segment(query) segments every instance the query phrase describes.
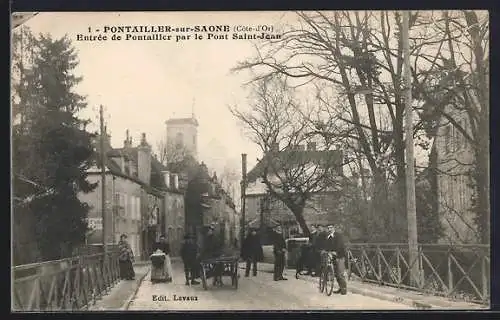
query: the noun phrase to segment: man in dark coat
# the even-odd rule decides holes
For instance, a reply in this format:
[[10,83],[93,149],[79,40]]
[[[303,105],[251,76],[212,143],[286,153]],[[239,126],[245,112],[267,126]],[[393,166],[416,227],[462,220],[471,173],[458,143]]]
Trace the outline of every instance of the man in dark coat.
[[263,251],[259,236],[257,235],[256,231],[253,227],[247,236],[244,240],[241,251],[241,256],[246,262],[245,277],[248,277],[250,272],[250,267],[253,266],[253,276],[257,276],[257,262],[262,261],[263,257]]
[[222,249],[219,241],[215,235],[214,232],[215,227],[212,225],[210,225],[207,231],[206,237],[205,238],[203,242],[203,246],[201,254],[201,258],[204,259],[208,259],[215,258],[220,256],[222,252],[221,251]]
[[[215,227],[212,225],[210,225],[207,231],[207,235],[204,239],[203,244],[201,255],[201,260],[217,258],[221,256],[222,252],[222,247],[219,239],[215,236],[214,231]],[[222,285],[221,267],[218,263],[215,266],[213,281],[213,285],[217,284]]]
[[313,270],[315,270],[317,265],[317,251],[315,245],[317,241],[318,235],[318,231],[315,225],[311,225],[311,229],[309,237],[309,241],[307,261],[307,275],[311,275]]
[[328,228],[328,234],[327,238],[325,242],[325,250],[336,254],[335,275],[340,288],[334,293],[339,293],[343,295],[347,294],[347,285],[344,273],[345,271],[345,261],[346,251],[344,242],[342,234],[331,224]]
[[287,279],[283,277],[283,273],[285,265],[286,243],[284,238],[282,232],[281,226],[277,226],[274,230],[273,241],[274,265],[274,271],[273,275],[274,281],[287,280]]
[[181,256],[184,266],[184,270],[186,282],[185,284],[187,285],[191,284],[192,285],[200,284],[195,279],[195,275],[198,264],[197,258],[198,252],[198,247],[195,241],[194,237],[189,234],[184,236],[184,240],[181,247],[181,253],[180,251]]
[[313,240],[313,250],[315,258],[315,263],[314,268],[315,272],[315,276],[319,276],[321,267],[321,251],[324,250],[325,242],[327,237],[327,233],[324,225],[319,224],[317,227],[317,230],[315,238]]

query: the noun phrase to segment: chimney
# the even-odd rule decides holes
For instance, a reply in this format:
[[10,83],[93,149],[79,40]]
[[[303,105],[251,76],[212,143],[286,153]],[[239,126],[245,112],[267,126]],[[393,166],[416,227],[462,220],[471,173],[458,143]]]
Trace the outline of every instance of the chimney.
[[124,145],[123,143],[124,148],[128,148],[132,147],[131,143],[132,143],[131,139],[129,135],[129,131],[127,128],[126,133],[126,137],[124,141]]
[[148,144],[146,140],[146,134],[144,133],[142,133],[141,137],[140,146],[148,146]]
[[179,186],[178,174],[173,174],[174,184],[174,189],[177,190],[178,190]]
[[138,169],[138,179],[149,185],[151,176],[151,148],[147,142],[145,133],[142,133],[141,143],[137,149],[138,159],[137,163]]
[[271,152],[279,152],[279,143],[273,143],[271,146]]
[[162,174],[164,179],[164,182],[167,188],[170,188],[170,172],[168,171],[161,171]]
[[315,151],[316,149],[316,143],[314,142],[308,142],[307,145],[307,150],[311,151]]

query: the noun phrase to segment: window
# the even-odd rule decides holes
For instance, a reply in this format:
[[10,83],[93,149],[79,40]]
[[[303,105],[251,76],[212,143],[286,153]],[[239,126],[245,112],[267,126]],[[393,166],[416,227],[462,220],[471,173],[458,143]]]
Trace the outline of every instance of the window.
[[451,144],[450,133],[450,125],[446,125],[444,129],[444,133],[445,153],[450,153],[451,151],[451,147],[450,142]]
[[454,179],[453,177],[449,179],[449,197],[450,201],[449,203],[449,207],[454,208],[455,206],[454,202],[455,190]]
[[141,218],[141,204],[140,197],[137,197],[136,202],[136,206],[137,220],[140,220]]
[[130,209],[130,218],[133,220],[135,220],[136,216],[135,215],[135,198],[134,196],[130,196],[130,201],[129,205]]
[[125,217],[126,215],[125,209],[126,203],[125,195],[121,193],[118,193],[119,203],[119,214],[121,217]]
[[182,132],[178,132],[176,135],[176,139],[175,143],[177,148],[178,148],[182,147],[183,143],[184,137]]

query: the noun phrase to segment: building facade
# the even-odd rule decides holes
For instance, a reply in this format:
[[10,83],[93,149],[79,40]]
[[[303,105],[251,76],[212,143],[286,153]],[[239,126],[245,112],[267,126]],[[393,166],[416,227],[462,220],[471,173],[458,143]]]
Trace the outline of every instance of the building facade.
[[[477,229],[473,220],[474,215],[472,211],[474,191],[470,174],[474,161],[474,154],[472,148],[467,140],[462,134],[449,120],[442,118],[439,125],[433,147],[436,154],[438,205],[438,211],[441,217],[445,231],[445,236],[441,242],[464,243],[476,243],[479,241]],[[463,128],[468,132],[470,132],[467,113],[463,112],[450,112],[453,119]]]
[[170,119],[166,121],[167,134],[166,138],[167,144],[167,152],[171,158],[172,162],[181,161],[186,154],[188,154],[197,159],[197,134],[198,122],[194,117],[191,118],[180,118]]
[[[134,147],[127,131],[127,135],[122,148],[111,148],[108,136],[105,142],[106,151],[106,191],[105,224],[108,244],[117,243],[121,234],[127,234],[130,243],[135,255],[145,259],[151,254],[154,242],[158,241],[160,235],[164,234],[168,237],[172,247],[177,249],[173,254],[178,253],[181,239],[177,226],[183,226],[183,217],[179,217],[178,213],[183,207],[183,194],[178,185],[178,178],[176,174],[171,174],[151,153],[151,148],[147,141],[144,133],[138,146]],[[91,205],[91,210],[88,217],[90,230],[87,240],[88,244],[102,244],[102,202],[101,183],[92,193],[79,195],[81,200]],[[88,171],[90,182],[101,182],[101,172],[100,167],[96,166]],[[101,153],[100,149],[96,149],[96,162]],[[173,225],[176,231],[171,231]]]
[[[292,211],[279,199],[271,197],[267,191],[267,188],[261,176],[267,161],[277,161],[274,159],[280,159],[286,163],[289,150],[285,150],[266,155],[247,175],[247,183],[245,195],[245,220],[246,225],[253,224],[261,224],[257,221],[263,221],[263,226],[268,222],[278,223],[282,226],[287,237],[291,237],[302,232]],[[307,224],[321,224],[338,223],[340,214],[342,210],[340,199],[340,190],[331,188],[324,191],[313,193],[304,208],[303,215]],[[342,152],[338,150],[317,151],[315,145],[310,143],[306,149],[304,146],[297,146],[290,151],[303,154],[304,157],[311,158],[311,160],[326,156],[331,157],[338,167],[334,174],[339,176],[343,175],[342,170]],[[272,182],[279,184],[279,181],[274,174],[268,174],[268,179]],[[277,167],[271,163],[271,168]],[[274,168],[269,171],[273,172]],[[275,151],[279,147],[275,147]]]

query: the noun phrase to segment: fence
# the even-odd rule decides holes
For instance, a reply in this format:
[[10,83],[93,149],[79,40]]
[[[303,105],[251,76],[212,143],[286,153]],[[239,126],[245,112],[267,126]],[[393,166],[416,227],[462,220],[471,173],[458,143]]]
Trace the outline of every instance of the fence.
[[13,267],[12,306],[12,311],[62,311],[87,309],[104,295],[108,294],[110,290],[119,280],[118,251],[110,250],[106,255],[102,253],[86,255],[53,261],[30,264]]
[[[484,304],[489,304],[490,294],[490,245],[447,245],[419,244],[418,249],[418,254],[414,261],[409,261],[408,244],[364,244],[349,243],[347,250],[348,257],[347,262],[349,275],[355,274],[363,281],[370,282],[424,292],[430,294]],[[415,266],[419,270],[417,278],[412,278],[410,270]]]

